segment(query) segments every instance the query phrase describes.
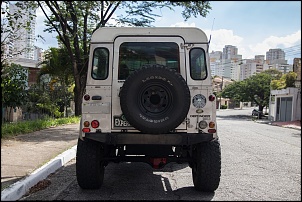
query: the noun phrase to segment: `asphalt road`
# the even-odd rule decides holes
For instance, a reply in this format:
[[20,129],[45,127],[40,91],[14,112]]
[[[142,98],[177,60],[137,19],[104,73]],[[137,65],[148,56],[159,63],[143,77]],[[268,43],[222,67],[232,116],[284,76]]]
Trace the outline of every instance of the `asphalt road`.
[[193,186],[191,170],[186,164],[178,164],[172,163],[160,170],[153,170],[149,165],[141,163],[130,163],[110,164],[106,167],[104,183],[101,189],[97,190],[81,190],[77,183],[75,173],[75,161],[74,159],[68,163],[61,169],[46,179],[43,183],[49,185],[44,189],[39,188],[40,190],[22,198],[19,200],[195,200],[199,201],[203,200],[224,201],[245,200],[256,201],[301,201],[301,131],[294,129],[284,128],[265,124],[257,123],[251,120],[251,109],[246,109],[242,110],[226,110],[217,112],[217,120],[218,134],[220,139],[222,154],[222,170],[221,181],[218,189],[213,193],[196,192]]

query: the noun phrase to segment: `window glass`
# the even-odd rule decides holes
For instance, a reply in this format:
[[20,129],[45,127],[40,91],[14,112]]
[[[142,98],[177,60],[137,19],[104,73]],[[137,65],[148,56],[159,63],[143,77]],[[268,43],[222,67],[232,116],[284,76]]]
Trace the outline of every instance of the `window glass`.
[[104,48],[96,48],[94,51],[92,65],[92,78],[99,80],[103,80],[107,78],[108,76],[109,58],[109,53],[108,49]]
[[179,48],[177,43],[171,42],[126,42],[121,45],[119,51],[119,66],[118,79],[123,80],[127,78],[131,73],[141,68],[144,64],[159,64],[175,70],[179,73]]
[[206,62],[206,58],[204,50],[200,48],[194,48],[192,49],[191,49],[189,54],[190,56],[190,70],[191,78],[195,80],[204,80],[207,76]]

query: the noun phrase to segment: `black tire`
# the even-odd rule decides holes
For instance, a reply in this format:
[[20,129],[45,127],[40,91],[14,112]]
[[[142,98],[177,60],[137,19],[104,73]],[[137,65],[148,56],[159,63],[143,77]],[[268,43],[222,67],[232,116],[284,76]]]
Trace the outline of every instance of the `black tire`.
[[195,189],[199,191],[210,192],[214,192],[218,187],[220,182],[221,170],[221,152],[219,140],[215,140],[210,142],[200,143],[194,146],[193,151],[193,156],[192,171],[193,181]]
[[121,109],[127,121],[134,127],[142,132],[154,134],[167,133],[180,125],[184,120],[187,115],[190,105],[190,92],[186,82],[180,74],[174,70],[169,69],[161,65],[153,65],[145,67],[146,66],[130,75],[126,80],[120,92],[120,101]]
[[105,168],[102,160],[104,151],[103,153],[102,145],[98,142],[87,139],[84,140],[78,139],[77,147],[76,160],[76,173],[77,181],[79,185],[82,189],[99,189],[101,186],[103,182],[104,176],[104,172]]

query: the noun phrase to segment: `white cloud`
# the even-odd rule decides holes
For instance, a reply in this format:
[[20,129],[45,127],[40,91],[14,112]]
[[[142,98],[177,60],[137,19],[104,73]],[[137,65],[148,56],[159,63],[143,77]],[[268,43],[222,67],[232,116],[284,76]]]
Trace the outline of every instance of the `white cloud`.
[[[231,45],[235,46],[239,49],[239,45],[240,47],[242,40],[243,42],[243,38],[234,34],[232,30],[222,29],[218,29],[220,30],[204,30],[210,40],[210,36],[211,34],[210,51],[222,51],[226,44],[227,45]],[[238,50],[239,53],[237,54],[240,54],[239,50]]]
[[248,46],[251,52],[253,53],[257,53],[265,51],[263,54],[265,55],[266,51],[270,50],[268,49],[280,48],[282,49],[292,47],[298,44],[301,44],[301,30],[298,31],[292,34],[282,37],[271,36],[263,40],[263,42],[258,43],[254,45],[250,45]]

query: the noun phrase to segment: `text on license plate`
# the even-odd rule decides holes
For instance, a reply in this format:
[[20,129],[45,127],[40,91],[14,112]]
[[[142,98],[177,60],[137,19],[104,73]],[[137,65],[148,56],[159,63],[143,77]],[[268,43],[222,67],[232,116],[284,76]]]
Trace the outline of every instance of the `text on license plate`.
[[131,126],[127,120],[124,120],[119,117],[114,117],[114,127],[131,127]]

